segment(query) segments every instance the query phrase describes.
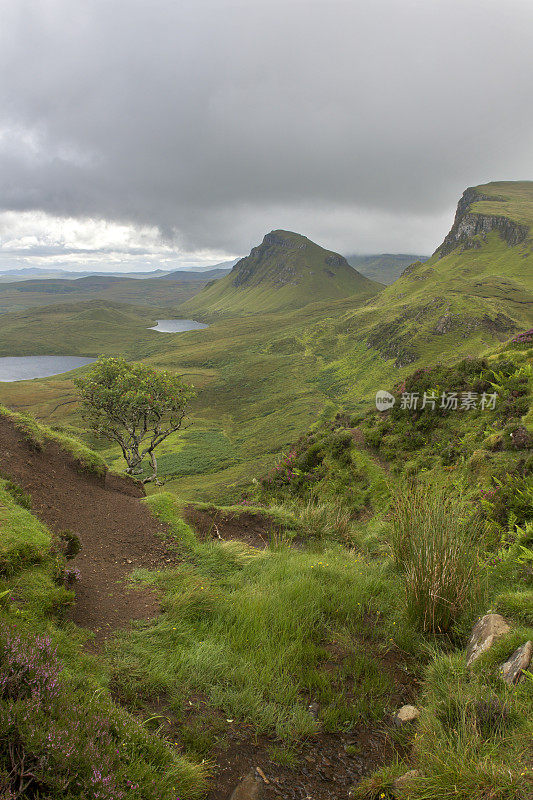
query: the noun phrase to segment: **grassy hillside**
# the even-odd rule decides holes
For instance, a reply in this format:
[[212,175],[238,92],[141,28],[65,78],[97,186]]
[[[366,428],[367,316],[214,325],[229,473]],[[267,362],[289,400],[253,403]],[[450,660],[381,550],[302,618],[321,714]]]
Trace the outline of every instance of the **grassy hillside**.
[[273,231],[265,236],[261,245],[252,249],[250,255],[240,260],[226,277],[207,287],[191,300],[180,306],[183,313],[203,314],[211,318],[222,315],[256,314],[302,307],[312,302],[355,295],[368,297],[379,291],[380,286],[366,278],[350,267],[344,258],[315,244],[305,237],[288,231]]
[[428,256],[413,255],[405,254],[392,254],[360,255],[354,254],[346,256],[348,263],[368,278],[386,285],[393,283],[402,273],[406,268],[416,261],[424,262],[428,260]]
[[91,301],[82,303],[67,303],[0,315],[0,356],[49,355],[73,355],[124,354],[138,358],[165,350],[172,341],[173,335],[149,329],[156,324],[157,318],[165,318],[170,313],[169,308],[145,307],[113,302]]
[[[533,330],[481,359],[466,359],[449,367],[441,366],[414,371],[400,386],[387,386],[397,399],[393,409],[382,414],[374,410],[354,417],[344,414],[312,427],[249,491],[248,503],[290,508],[319,546],[338,541],[374,555],[379,560],[390,557],[406,583],[402,604],[409,620],[420,628],[427,627],[431,597],[441,599],[441,634],[433,641],[421,696],[422,716],[401,763],[392,763],[353,789],[353,798],[404,797],[394,787],[394,778],[411,769],[418,770],[408,796],[415,799],[444,798],[520,800],[530,795],[533,777],[529,772],[533,691],[530,671],[517,687],[505,687],[498,666],[533,635],[531,562],[533,558]],[[511,631],[471,669],[465,667],[464,647],[478,607],[480,613],[489,608],[508,619]],[[401,409],[402,392],[438,396],[471,394],[479,399],[484,391],[497,393],[495,407],[445,410],[434,408]],[[410,651],[414,640],[406,641],[406,620],[400,620],[392,638],[400,649]],[[481,595],[471,594],[460,612],[455,603],[461,595],[461,575],[466,567],[469,572],[463,587],[481,589]],[[446,625],[456,628],[451,640],[441,636]],[[500,718],[482,716],[489,705]],[[452,568],[454,549],[458,560]]]
[[92,301],[127,303],[138,305],[150,305],[174,308],[185,300],[195,295],[213,278],[197,273],[193,278],[182,278],[177,273],[174,277],[138,278],[123,278],[112,276],[93,276],[77,279],[45,279],[0,283],[0,313],[62,303],[74,303]]
[[[368,407],[377,388],[384,388],[406,377],[414,369],[484,354],[517,331],[533,327],[533,270],[530,238],[510,245],[495,228],[459,244],[446,255],[435,254],[425,265],[418,265],[383,292],[367,299],[352,297],[309,304],[302,309],[256,314],[252,317],[218,319],[205,330],[173,336],[125,326],[107,338],[98,324],[69,325],[69,352],[92,355],[86,344],[96,339],[97,352],[127,352],[162,367],[176,370],[197,387],[198,397],[192,410],[192,426],[181,437],[168,440],[162,448],[161,473],[177,491],[191,498],[237,500],[250,475],[261,475],[271,455],[285,448],[319,416],[340,408],[352,414]],[[60,376],[0,386],[1,402],[33,413],[50,424],[66,424],[81,431],[71,381]],[[499,209],[523,219],[533,220],[532,184],[513,185],[507,201],[494,201]],[[18,321],[17,336],[30,347],[38,332],[61,330],[61,317],[48,326],[45,312],[29,337],[24,339],[27,322]],[[507,185],[494,184],[474,190],[474,197],[507,191]],[[115,450],[104,447],[103,452],[117,467],[121,463]],[[474,207],[483,210],[490,201],[476,200]]]

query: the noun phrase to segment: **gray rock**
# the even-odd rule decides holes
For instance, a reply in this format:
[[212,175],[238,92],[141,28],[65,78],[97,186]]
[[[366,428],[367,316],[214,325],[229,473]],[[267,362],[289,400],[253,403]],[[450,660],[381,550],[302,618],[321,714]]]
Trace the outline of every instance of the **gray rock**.
[[394,781],[392,786],[395,796],[398,798],[408,797],[413,784],[421,775],[420,771],[415,769],[416,770],[411,770],[399,777]]
[[533,653],[533,642],[529,640],[517,649],[509,659],[505,663],[501,665],[501,677],[509,685],[518,683],[523,677],[523,672],[528,669],[532,659]]
[[474,627],[468,644],[466,653],[468,666],[472,665],[480,656],[490,648],[496,639],[502,636],[510,631],[510,627],[502,616],[498,614],[487,614],[478,621]]
[[256,774],[255,770],[253,768],[238,785],[231,795],[230,800],[260,800],[261,796],[262,781]]
[[402,725],[414,722],[420,716],[420,712],[418,708],[412,705],[404,705],[398,710],[394,716],[394,720],[397,726],[401,727]]

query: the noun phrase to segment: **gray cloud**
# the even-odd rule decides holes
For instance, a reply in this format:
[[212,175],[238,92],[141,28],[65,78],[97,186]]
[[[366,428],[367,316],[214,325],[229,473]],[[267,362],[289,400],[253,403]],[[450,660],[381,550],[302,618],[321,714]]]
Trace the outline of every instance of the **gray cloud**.
[[244,253],[271,227],[293,228],[339,251],[431,251],[448,229],[457,198],[467,185],[501,179],[528,179],[533,173],[531,28],[533,7],[529,0],[346,0],[115,0],[1,0],[3,21],[0,42],[0,208],[157,226],[164,239],[188,250],[215,248],[228,253]]

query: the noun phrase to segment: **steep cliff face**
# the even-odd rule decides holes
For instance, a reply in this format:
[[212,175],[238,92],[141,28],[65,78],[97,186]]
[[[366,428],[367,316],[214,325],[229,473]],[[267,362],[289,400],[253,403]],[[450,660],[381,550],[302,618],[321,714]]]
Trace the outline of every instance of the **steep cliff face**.
[[503,215],[486,214],[470,211],[472,204],[479,201],[498,202],[505,202],[503,197],[483,195],[476,187],[470,187],[463,194],[458,204],[453,226],[441,246],[435,252],[441,257],[448,255],[451,251],[460,246],[464,250],[480,246],[480,241],[474,237],[485,238],[488,233],[496,231],[505,242],[511,246],[519,244],[527,238],[529,231],[529,227]]

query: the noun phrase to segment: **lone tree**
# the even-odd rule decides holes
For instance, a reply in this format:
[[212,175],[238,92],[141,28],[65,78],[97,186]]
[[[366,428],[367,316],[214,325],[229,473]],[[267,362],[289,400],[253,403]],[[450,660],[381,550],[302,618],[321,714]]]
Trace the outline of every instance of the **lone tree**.
[[154,480],[157,475],[157,463],[153,450],[169,436],[181,428],[188,403],[194,395],[192,387],[182,382],[181,378],[165,370],[158,370],[140,363],[128,363],[125,359],[100,357],[86,376],[76,380],[82,399],[82,415],[91,430],[97,435],[114,441],[120,446],[127,465],[126,472],[130,474],[142,473],[142,461],[147,456],[150,460],[153,472],[143,483]]

